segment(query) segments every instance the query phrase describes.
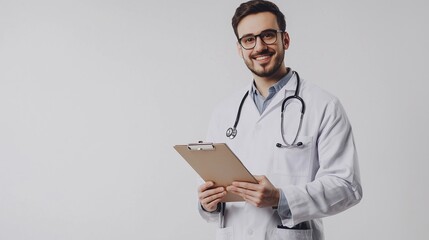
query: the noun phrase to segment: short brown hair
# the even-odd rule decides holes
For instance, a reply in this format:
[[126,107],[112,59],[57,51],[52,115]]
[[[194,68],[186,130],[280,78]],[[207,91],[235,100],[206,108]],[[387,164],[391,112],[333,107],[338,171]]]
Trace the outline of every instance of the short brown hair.
[[258,13],[263,12],[270,12],[274,14],[277,18],[277,22],[280,28],[280,30],[285,31],[286,27],[286,21],[284,15],[275,4],[269,1],[259,0],[252,0],[241,4],[236,10],[234,15],[232,19],[232,26],[237,39],[239,38],[237,30],[237,27],[240,21],[245,17],[249,15]]

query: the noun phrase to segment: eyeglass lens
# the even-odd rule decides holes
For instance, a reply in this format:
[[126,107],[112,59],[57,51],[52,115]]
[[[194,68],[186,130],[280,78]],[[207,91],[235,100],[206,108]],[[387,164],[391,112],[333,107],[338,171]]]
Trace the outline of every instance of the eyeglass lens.
[[239,39],[239,41],[242,47],[246,49],[251,49],[255,47],[256,45],[257,37],[259,36],[262,41],[266,44],[268,45],[273,44],[276,42],[277,38],[277,32],[279,31],[273,30],[266,30],[257,35],[251,35],[245,36]]

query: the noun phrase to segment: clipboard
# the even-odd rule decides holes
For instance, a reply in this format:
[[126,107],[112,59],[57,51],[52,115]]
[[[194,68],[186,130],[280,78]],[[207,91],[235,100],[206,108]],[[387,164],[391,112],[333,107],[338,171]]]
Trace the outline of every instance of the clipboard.
[[[216,187],[222,186],[225,187],[231,185],[233,181],[240,181],[254,183],[258,183],[258,182],[238,158],[225,143],[194,143],[196,144],[180,145],[175,145],[174,148],[188,163],[199,175],[204,181],[213,181]],[[237,195],[228,192],[223,201],[226,202],[231,202],[244,201],[244,199]]]

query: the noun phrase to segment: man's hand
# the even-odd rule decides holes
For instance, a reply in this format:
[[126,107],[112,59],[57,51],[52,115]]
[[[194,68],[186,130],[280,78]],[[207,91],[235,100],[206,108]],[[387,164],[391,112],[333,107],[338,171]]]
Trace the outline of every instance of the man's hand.
[[227,187],[227,191],[236,194],[240,196],[247,202],[257,207],[270,207],[277,206],[280,198],[280,193],[278,189],[274,187],[272,183],[268,179],[266,176],[254,176],[258,183],[259,184],[244,182],[233,182],[232,185]]
[[221,202],[223,198],[226,194],[227,193],[224,187],[210,188],[214,186],[214,183],[209,181],[199,186],[198,190],[198,194],[199,200],[202,206],[206,211],[211,212],[215,211],[217,208],[217,204]]

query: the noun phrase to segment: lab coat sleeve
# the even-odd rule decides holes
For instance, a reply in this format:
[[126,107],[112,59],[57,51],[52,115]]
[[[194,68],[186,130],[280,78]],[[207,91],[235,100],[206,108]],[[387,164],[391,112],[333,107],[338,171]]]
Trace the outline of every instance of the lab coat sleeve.
[[202,218],[206,220],[208,222],[217,222],[219,219],[219,212],[212,212],[214,213],[207,212],[203,210],[201,205],[202,204],[198,203],[198,210]]
[[322,116],[318,136],[316,149],[318,152],[318,160],[319,168],[316,173],[313,181],[306,184],[288,186],[283,189],[285,195],[292,215],[291,218],[282,218],[283,225],[291,227],[301,222],[324,217],[339,213],[358,203],[362,197],[362,190],[360,182],[360,176],[357,155],[351,127],[343,108],[338,100],[334,99],[327,104]]

